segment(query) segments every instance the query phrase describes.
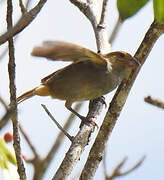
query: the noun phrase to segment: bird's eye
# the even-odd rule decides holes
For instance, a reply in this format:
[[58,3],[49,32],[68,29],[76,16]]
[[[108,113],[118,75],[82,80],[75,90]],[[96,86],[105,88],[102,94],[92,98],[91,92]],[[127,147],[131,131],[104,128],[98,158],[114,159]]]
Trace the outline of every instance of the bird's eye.
[[125,54],[121,53],[118,55],[122,58],[126,57],[125,56]]

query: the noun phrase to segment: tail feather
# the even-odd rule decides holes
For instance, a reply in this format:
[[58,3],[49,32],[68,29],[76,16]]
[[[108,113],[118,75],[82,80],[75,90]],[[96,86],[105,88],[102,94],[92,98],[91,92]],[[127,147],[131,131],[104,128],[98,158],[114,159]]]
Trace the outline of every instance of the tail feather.
[[40,86],[33,89],[29,91],[28,91],[17,98],[17,103],[20,103],[27,99],[31,98],[33,96],[37,95],[42,96],[46,96],[50,95],[50,92],[48,87],[44,85],[40,85]]
[[20,103],[27,99],[28,99],[35,95],[35,89],[37,88],[35,88],[33,89],[29,91],[28,91],[20,96],[16,99],[18,104],[19,103]]

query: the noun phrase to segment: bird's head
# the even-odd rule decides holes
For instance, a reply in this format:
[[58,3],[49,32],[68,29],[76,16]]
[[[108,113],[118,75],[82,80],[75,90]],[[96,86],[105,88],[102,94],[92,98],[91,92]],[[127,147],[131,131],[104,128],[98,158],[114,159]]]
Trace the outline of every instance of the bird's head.
[[106,58],[107,58],[111,66],[112,71],[119,75],[123,76],[123,78],[128,75],[131,70],[132,69],[137,67],[140,66],[140,62],[135,58],[133,57],[128,53],[121,51],[115,51],[117,52],[112,52],[105,55],[103,56]]

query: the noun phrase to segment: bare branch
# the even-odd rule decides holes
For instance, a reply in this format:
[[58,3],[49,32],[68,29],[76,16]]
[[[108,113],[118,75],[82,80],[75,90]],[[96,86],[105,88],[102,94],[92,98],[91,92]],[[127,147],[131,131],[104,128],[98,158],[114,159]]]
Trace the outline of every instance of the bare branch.
[[12,108],[9,108],[3,117],[1,118],[0,123],[0,130],[4,127],[12,116],[15,116],[15,112],[16,112],[14,108],[10,107]]
[[109,177],[106,177],[106,180],[112,180],[118,177],[124,176],[130,173],[135,170],[142,164],[145,159],[145,156],[143,156],[136,164],[129,169],[123,172],[121,172],[121,168],[124,166],[126,161],[127,161],[127,157],[124,158],[115,168],[112,173]]
[[[64,179],[70,174],[77,162],[80,157],[80,156],[88,142],[88,138],[90,137],[91,133],[93,130],[93,125],[88,126],[86,125],[82,125],[80,130],[74,139],[71,146],[66,155],[62,163],[53,178],[54,179]],[[108,37],[106,27],[104,27],[98,26],[99,20],[100,19],[97,14],[98,14],[98,2],[95,0],[87,0],[87,3],[83,3],[82,1],[76,0],[70,0],[70,2],[77,6],[82,13],[88,18],[91,23],[94,30],[96,39],[97,47],[99,53],[105,53],[109,52],[110,48],[110,45],[108,41]],[[102,109],[103,103],[104,105],[104,99],[102,102],[102,97],[97,99],[96,100],[90,101],[89,112],[87,116],[87,119],[91,122],[96,120],[98,116]],[[103,16],[104,20],[105,18],[105,12]]]
[[141,167],[141,165],[145,159],[146,157],[147,156],[143,156],[140,160],[139,159],[137,163],[136,161],[136,164],[127,170],[123,172],[120,172],[120,176],[126,175],[137,169],[140,165]]
[[[84,150],[85,146],[88,144],[89,138],[94,129],[94,127],[91,123],[90,125],[83,124],[77,135],[75,137],[63,161],[53,178],[53,180],[60,179],[66,179],[71,172],[78,161],[80,157],[80,156]],[[87,116],[87,118],[91,118],[88,120],[93,121],[91,120],[96,121],[102,109],[104,102],[103,102],[100,97],[99,99],[91,101],[90,100],[89,112]]]
[[44,109],[48,115],[53,121],[56,125],[65,135],[66,136],[68,137],[71,142],[73,141],[74,137],[70,136],[62,127],[55,119],[49,111],[45,105],[41,104],[41,105]]
[[148,96],[144,98],[144,101],[150,104],[160,108],[164,109],[164,102],[160,100],[150,97],[152,96]]
[[[0,55],[0,60],[2,60],[5,55],[6,55],[8,51],[8,47],[6,47]],[[27,0],[25,5],[25,9],[27,9],[31,1],[32,0]],[[18,40],[19,35],[18,35],[14,38],[14,42],[16,42],[16,40]],[[21,1],[22,0],[20,0],[20,1]]]
[[[59,135],[58,136],[55,140],[51,149],[47,155],[44,159],[38,162],[37,160],[37,165],[33,163],[34,161],[32,158],[32,162],[34,165],[34,170],[35,168],[33,179],[38,180],[42,180],[45,172],[48,168],[48,167],[53,159],[62,142],[63,138],[65,137],[63,133],[63,132],[60,131]],[[68,129],[71,125],[75,116],[75,115],[71,113],[69,117],[64,126],[64,129],[67,130],[68,130]],[[80,108],[82,104],[83,103],[80,103],[75,106],[75,110],[78,111]]]
[[3,105],[7,112],[8,108],[8,107],[4,100],[0,97],[0,101],[2,105]]
[[[133,70],[128,80],[124,82],[122,82],[120,86],[118,88],[110,104],[109,108],[99,132],[95,141],[89,154],[89,157],[86,163],[80,179],[92,179],[100,162],[101,162],[107,142],[116,123],[117,119],[118,118],[125,103],[128,95],[131,89],[136,77],[138,74],[141,67],[136,68],[138,69]],[[164,25],[161,25],[154,21],[148,30],[144,38],[135,55],[135,59],[136,57],[140,62],[142,64],[144,63],[154,44],[160,36],[164,31]]]
[[79,8],[79,10],[83,12],[84,13],[88,7],[88,3],[86,3],[80,0],[70,0],[71,4],[72,3]]
[[[108,41],[108,35],[106,27],[99,26],[99,19],[100,19],[98,15],[99,10],[98,8],[98,4],[97,0],[88,0],[87,3],[82,3],[81,1],[75,0],[70,0],[74,5],[78,7],[81,12],[86,16],[91,23],[95,34],[97,47],[98,51],[98,52],[103,54],[108,53],[111,49],[111,47]],[[105,12],[100,13],[103,14],[103,22],[105,25]],[[106,8],[103,8],[103,10],[106,10]]]
[[[9,76],[10,84],[9,82],[10,92],[10,107],[14,109],[15,109],[15,114],[16,115],[12,116],[13,130],[14,144],[13,144],[15,152],[17,162],[18,170],[17,170],[20,177],[20,180],[25,180],[26,178],[25,170],[23,162],[21,155],[20,137],[19,134],[19,125],[17,117],[17,112],[16,95],[15,77],[15,64],[14,47],[13,39],[12,37],[8,39],[9,56],[9,60],[8,67]],[[13,26],[12,17],[13,9],[12,4],[12,0],[7,0],[7,26],[8,32],[12,27]]]
[[22,1],[23,0],[19,0],[19,5],[23,16],[24,13],[25,15],[26,9]]
[[107,8],[108,0],[103,0],[102,10],[101,15],[100,21],[98,25],[99,26],[103,27],[104,29],[105,25],[105,19]]
[[2,129],[7,123],[9,119],[12,115],[14,115],[15,110],[10,108],[9,109],[7,105],[1,97],[0,96],[0,101],[3,105],[5,107],[6,113],[5,114],[0,121],[0,129]]
[[36,6],[28,12],[25,13],[16,24],[15,26],[9,29],[8,30],[7,32],[0,36],[0,45],[4,43],[9,40],[9,39],[17,34],[23,30],[35,19],[37,15],[40,11],[42,7],[43,7],[47,0],[40,0]]

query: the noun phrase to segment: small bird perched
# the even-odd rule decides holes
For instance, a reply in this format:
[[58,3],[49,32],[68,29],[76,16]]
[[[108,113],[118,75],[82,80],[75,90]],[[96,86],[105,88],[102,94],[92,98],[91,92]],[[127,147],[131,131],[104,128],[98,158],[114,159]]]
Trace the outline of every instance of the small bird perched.
[[16,99],[18,103],[19,103],[35,95],[42,96],[51,96],[52,98],[64,100],[66,101],[65,106],[66,108],[83,120],[85,118],[79,114],[73,109],[71,107],[72,103],[76,101],[90,100],[95,99],[101,96],[110,92],[118,86],[122,80],[126,78],[129,74],[133,68],[138,67],[139,63],[136,59],[129,54],[121,51],[113,52],[103,55],[98,54],[90,50],[75,44],[70,43],[61,41],[45,41],[41,47],[35,47],[31,53],[33,56],[44,57],[48,59],[53,60],[72,61],[73,63],[53,73],[46,77],[41,80],[41,85],[25,93]]

